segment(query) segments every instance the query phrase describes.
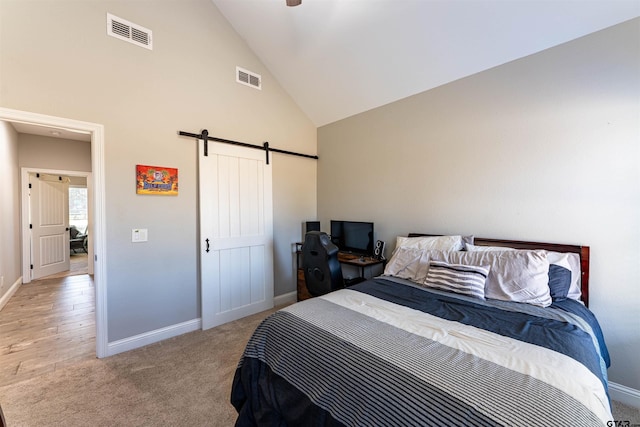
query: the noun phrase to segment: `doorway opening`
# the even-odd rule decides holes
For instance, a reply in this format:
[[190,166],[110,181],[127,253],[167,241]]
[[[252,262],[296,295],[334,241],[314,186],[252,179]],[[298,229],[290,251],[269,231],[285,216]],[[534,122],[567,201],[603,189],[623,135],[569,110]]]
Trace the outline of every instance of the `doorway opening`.
[[70,266],[68,275],[89,274],[88,265],[88,225],[89,221],[88,214],[88,190],[86,184],[86,179],[81,180],[71,180],[69,191],[69,204]]
[[[108,356],[107,310],[106,301],[106,247],[105,208],[104,145],[104,126],[99,124],[11,109],[0,108],[0,120],[14,124],[53,129],[67,130],[89,134],[91,143],[91,173],[87,183],[89,190],[89,218],[93,218],[89,222],[89,259],[94,271],[96,343],[96,355],[100,358]],[[23,237],[22,252],[23,273],[26,262],[30,257],[29,246],[25,244]],[[22,205],[22,216],[26,212],[28,207]],[[23,183],[25,178],[25,170],[22,174]],[[23,280],[27,277],[23,275]]]
[[[22,215],[23,273],[22,284],[40,279],[58,277],[74,274],[94,274],[94,263],[88,262],[94,258],[94,249],[90,235],[93,222],[91,205],[92,193],[90,184],[92,173],[86,172],[32,168],[22,168]],[[55,186],[52,195],[43,190],[50,186]]]
[[86,179],[84,185],[71,182],[70,184],[68,193],[69,197],[69,226],[75,228],[83,235],[87,235],[88,227],[88,196],[87,194]]

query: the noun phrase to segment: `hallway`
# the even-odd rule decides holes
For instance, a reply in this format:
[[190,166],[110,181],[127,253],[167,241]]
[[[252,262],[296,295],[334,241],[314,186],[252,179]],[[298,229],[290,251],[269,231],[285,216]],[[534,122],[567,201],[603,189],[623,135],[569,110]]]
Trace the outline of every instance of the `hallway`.
[[71,255],[72,264],[70,271],[21,285],[15,294],[0,312],[0,385],[10,384],[43,374],[80,361],[95,357],[96,346],[95,339],[95,290],[92,277],[86,274],[86,254]]

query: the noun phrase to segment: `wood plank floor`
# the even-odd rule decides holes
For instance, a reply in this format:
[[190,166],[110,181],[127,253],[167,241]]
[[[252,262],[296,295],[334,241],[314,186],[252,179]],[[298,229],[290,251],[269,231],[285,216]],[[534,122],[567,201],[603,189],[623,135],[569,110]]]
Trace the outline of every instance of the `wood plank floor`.
[[7,385],[43,374],[80,361],[95,357],[95,291],[92,277],[87,274],[73,274],[78,272],[71,271],[68,276],[56,276],[30,282],[21,286],[0,312],[0,385]]

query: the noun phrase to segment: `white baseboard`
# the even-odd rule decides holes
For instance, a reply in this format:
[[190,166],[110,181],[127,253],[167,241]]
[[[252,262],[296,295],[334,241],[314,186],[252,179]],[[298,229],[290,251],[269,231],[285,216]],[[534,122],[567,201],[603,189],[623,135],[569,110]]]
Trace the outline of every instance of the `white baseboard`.
[[116,341],[108,343],[107,348],[107,356],[113,355],[138,348],[164,340],[170,338],[201,329],[201,320],[200,318],[174,325]]
[[292,292],[274,297],[274,306],[279,306],[293,303],[297,302],[297,293],[298,292],[294,291]]
[[[200,318],[170,326],[138,335],[112,342],[107,344],[107,356],[113,355],[135,349],[167,339],[187,333],[202,329],[202,320]],[[297,301],[297,293],[296,291],[274,297],[274,306],[278,306],[293,303]]]
[[623,385],[612,382],[609,382],[608,385],[611,399],[636,408],[640,409],[640,391]]
[[14,282],[4,295],[0,296],[0,309],[1,311],[10,299],[15,293],[21,285],[22,283],[22,276],[21,276]]

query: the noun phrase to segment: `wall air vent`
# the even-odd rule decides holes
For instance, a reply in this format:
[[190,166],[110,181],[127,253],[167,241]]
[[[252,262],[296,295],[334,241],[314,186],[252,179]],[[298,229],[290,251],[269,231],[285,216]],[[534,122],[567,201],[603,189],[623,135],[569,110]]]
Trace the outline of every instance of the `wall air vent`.
[[152,50],[152,31],[139,25],[135,24],[111,14],[107,13],[107,35],[126,41],[136,45],[142,47]]
[[260,75],[242,68],[240,67],[236,67],[236,81],[239,83],[261,90],[261,77]]

